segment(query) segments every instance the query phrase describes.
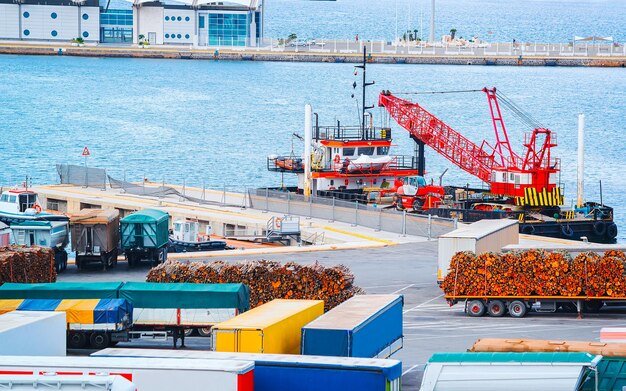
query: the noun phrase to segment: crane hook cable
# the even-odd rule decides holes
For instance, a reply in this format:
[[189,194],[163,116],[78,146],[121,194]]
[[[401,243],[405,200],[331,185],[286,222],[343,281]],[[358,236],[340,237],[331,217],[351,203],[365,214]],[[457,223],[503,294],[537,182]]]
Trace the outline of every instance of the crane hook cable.
[[410,92],[393,92],[393,94],[398,95],[416,95],[437,94],[458,93],[483,92],[482,91],[482,89],[475,89],[473,90],[462,90],[440,91],[432,91]]

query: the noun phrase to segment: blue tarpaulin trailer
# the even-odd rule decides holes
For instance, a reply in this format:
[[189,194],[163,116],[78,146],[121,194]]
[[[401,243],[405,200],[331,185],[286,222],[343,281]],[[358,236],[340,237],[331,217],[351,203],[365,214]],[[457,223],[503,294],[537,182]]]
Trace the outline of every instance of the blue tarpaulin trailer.
[[308,324],[302,328],[301,353],[307,355],[355,357],[374,357],[385,358],[390,356],[402,347],[403,331],[402,315],[403,303],[403,295],[359,295],[351,298]]

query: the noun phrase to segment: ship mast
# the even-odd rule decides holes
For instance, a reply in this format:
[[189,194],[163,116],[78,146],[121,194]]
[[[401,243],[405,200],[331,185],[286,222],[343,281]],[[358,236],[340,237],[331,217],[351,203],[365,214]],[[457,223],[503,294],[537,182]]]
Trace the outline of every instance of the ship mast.
[[362,65],[358,65],[355,67],[363,70],[362,75],[362,109],[361,124],[362,138],[367,139],[365,130],[366,126],[366,110],[374,108],[374,105],[366,106],[366,87],[370,86],[375,84],[375,81],[369,82],[366,81],[366,71],[367,53],[367,49],[365,45],[363,47],[363,58]]

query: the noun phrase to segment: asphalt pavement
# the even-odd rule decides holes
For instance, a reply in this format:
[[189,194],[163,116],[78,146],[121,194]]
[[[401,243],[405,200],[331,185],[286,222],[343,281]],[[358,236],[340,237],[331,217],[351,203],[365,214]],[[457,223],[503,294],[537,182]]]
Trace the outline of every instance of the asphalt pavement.
[[[245,259],[267,259],[305,263],[317,261],[324,265],[345,264],[355,273],[355,284],[363,288],[368,293],[394,293],[403,294],[405,299],[404,318],[404,347],[392,357],[403,361],[403,390],[418,390],[425,363],[434,352],[466,351],[479,337],[598,341],[600,329],[604,327],[626,327],[626,307],[610,307],[602,309],[599,314],[586,314],[583,319],[577,319],[576,314],[568,313],[529,313],[525,318],[517,319],[508,317],[496,318],[470,318],[465,315],[461,304],[451,307],[443,299],[443,293],[436,283],[437,253],[437,241],[428,241],[419,243],[403,244],[377,248],[312,252],[293,254],[288,253],[240,257],[225,257],[224,261],[233,262]],[[58,281],[144,281],[149,265],[129,270],[122,261],[115,270],[105,271],[95,268],[78,272],[74,265],[70,265],[66,271],[58,277]],[[161,347],[170,346],[171,342],[142,341],[130,343],[120,343],[118,347]],[[209,349],[209,342],[207,338],[191,337],[186,340],[189,349]]]

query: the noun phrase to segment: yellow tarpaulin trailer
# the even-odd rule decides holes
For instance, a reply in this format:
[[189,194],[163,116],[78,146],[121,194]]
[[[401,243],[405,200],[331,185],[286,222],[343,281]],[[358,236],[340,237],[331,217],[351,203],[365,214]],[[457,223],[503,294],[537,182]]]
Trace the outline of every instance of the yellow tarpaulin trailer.
[[282,354],[300,354],[301,328],[324,313],[324,303],[320,300],[296,300],[276,299],[242,314],[227,321],[215,325],[212,329],[212,334],[214,350],[225,352],[269,353]]

